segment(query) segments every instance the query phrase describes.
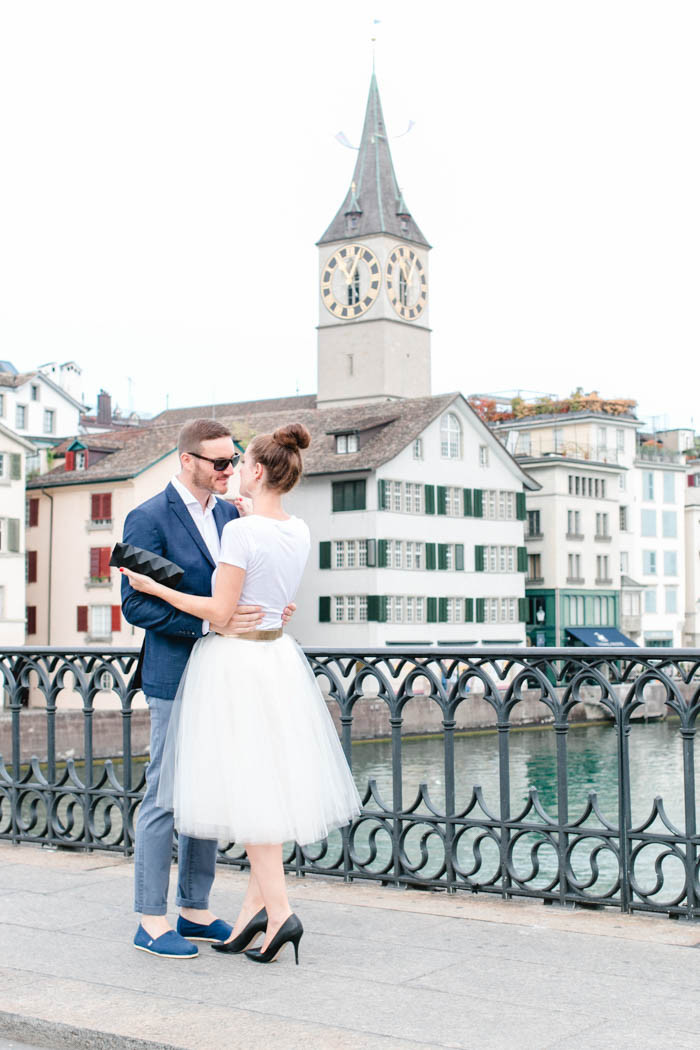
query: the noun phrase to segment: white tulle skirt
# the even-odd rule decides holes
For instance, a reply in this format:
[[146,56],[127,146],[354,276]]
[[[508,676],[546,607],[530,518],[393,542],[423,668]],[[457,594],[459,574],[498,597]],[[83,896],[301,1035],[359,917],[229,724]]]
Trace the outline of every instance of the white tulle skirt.
[[360,812],[360,800],[335,728],[320,691],[301,649],[288,635],[272,641],[256,641],[209,634],[196,643],[184,673],[171,718],[161,772],[158,805],[173,810],[177,831],[196,838],[216,839],[221,843],[276,843],[295,840],[302,845],[322,839],[333,829],[346,824]]

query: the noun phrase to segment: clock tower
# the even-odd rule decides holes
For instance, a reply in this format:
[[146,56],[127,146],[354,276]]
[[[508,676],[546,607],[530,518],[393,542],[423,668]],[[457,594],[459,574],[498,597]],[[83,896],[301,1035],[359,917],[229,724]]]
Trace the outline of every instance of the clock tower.
[[395,176],[376,79],[373,72],[359,151],[351,184],[340,208],[319,242],[318,406],[349,405],[430,395],[430,330],[428,326],[428,244],[407,208]]

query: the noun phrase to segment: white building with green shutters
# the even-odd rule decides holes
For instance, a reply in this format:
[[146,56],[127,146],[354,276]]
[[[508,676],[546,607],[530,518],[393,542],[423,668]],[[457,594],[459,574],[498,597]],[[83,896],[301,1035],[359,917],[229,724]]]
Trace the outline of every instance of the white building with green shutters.
[[8,646],[24,644],[26,611],[25,522],[25,457],[32,453],[34,447],[31,442],[14,433],[0,422],[0,643]]

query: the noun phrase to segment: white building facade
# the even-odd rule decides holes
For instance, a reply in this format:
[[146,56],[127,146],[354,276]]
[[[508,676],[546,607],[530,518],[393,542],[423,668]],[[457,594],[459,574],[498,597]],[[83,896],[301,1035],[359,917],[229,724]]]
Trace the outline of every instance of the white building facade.
[[33,449],[31,443],[15,434],[0,422],[0,643],[8,646],[23,645],[25,641],[26,597],[26,574],[28,569],[25,556],[25,458]]

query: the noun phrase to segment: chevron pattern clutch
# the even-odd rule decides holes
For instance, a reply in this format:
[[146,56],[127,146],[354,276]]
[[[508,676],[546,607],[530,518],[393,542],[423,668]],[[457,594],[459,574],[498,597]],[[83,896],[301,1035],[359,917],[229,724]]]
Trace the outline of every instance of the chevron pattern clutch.
[[166,586],[173,588],[177,587],[184,574],[184,569],[175,563],[154,553],[127,543],[118,542],[114,545],[109,564],[116,567],[123,567],[145,575]]

